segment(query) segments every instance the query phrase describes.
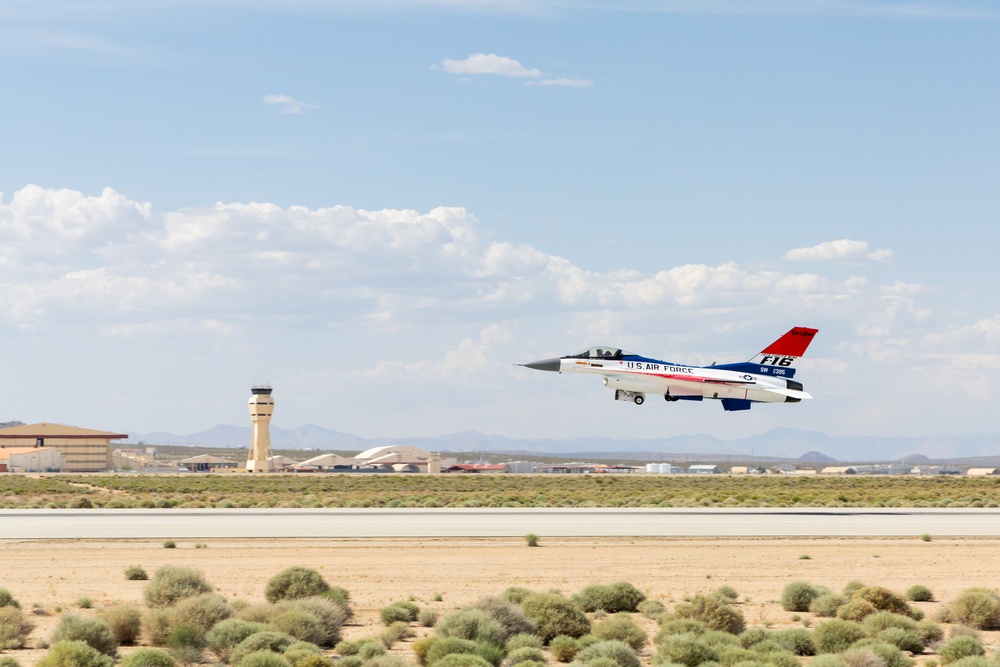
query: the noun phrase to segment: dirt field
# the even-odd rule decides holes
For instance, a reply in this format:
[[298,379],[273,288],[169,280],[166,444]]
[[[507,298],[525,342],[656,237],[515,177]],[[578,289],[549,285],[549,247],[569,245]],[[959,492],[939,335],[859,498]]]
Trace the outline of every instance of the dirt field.
[[[200,568],[221,594],[232,600],[262,601],[265,582],[284,567],[300,565],[317,568],[329,582],[349,589],[357,617],[343,634],[350,640],[379,632],[378,610],[391,602],[412,597],[418,604],[447,611],[513,585],[574,593],[587,584],[630,581],[651,597],[668,603],[727,584],[736,588],[748,626],[783,627],[794,623],[777,603],[786,582],[803,580],[839,591],[848,581],[856,579],[902,591],[916,583],[929,586],[938,600],[947,602],[964,589],[975,586],[996,587],[1000,582],[1000,539],[936,539],[928,543],[915,539],[782,539],[580,538],[542,539],[541,548],[528,548],[522,539],[221,540],[204,542],[208,548],[194,549],[194,542],[177,541],[177,549],[164,549],[160,541],[0,541],[0,586],[11,591],[26,611],[36,607],[48,614],[31,616],[37,625],[30,643],[48,637],[57,620],[56,608],[74,609],[74,602],[85,595],[93,600],[95,609],[117,602],[142,603],[143,581],[126,581],[122,572],[130,565],[140,565],[151,573],[163,563]],[[34,664],[43,651],[13,651],[24,667]],[[941,602],[918,603],[931,619]],[[990,648],[1000,643],[1000,633],[983,634]]]

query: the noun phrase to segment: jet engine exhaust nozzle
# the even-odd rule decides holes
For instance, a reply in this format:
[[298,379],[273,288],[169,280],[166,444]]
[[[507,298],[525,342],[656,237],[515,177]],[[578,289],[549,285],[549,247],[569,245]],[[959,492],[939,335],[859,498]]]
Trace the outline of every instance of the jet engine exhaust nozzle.
[[545,359],[531,362],[523,365],[524,366],[532,369],[545,371],[560,372],[560,358],[552,358],[550,359]]

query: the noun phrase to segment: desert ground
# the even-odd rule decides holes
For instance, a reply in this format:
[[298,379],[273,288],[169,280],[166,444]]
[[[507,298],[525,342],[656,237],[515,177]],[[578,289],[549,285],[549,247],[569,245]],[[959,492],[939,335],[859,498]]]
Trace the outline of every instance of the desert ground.
[[[885,586],[900,592],[917,583],[930,587],[937,601],[917,604],[932,620],[937,609],[969,586],[996,587],[1000,581],[1000,538],[917,539],[851,538],[552,538],[541,537],[541,547],[529,548],[523,539],[384,539],[200,540],[206,547],[195,549],[195,541],[178,541],[176,549],[165,549],[159,540],[79,540],[25,541],[0,539],[0,587],[10,590],[26,610],[34,609],[36,627],[29,644],[47,638],[57,621],[59,610],[71,610],[80,597],[91,597],[95,610],[120,601],[142,604],[143,581],[126,581],[124,569],[138,564],[151,573],[160,565],[171,564],[199,568],[219,592],[231,600],[262,601],[264,585],[272,575],[291,565],[317,568],[329,582],[349,589],[356,616],[343,635],[349,640],[376,634],[380,630],[379,609],[396,600],[409,599],[445,612],[515,585],[540,590],[556,589],[570,594],[591,583],[631,582],[651,597],[669,603],[728,584],[740,592],[739,605],[749,626],[780,627],[811,621],[807,613],[798,622],[777,603],[786,582],[802,580],[838,591],[852,579]],[[36,649],[11,652],[26,667],[33,664],[44,652]],[[1000,642],[1000,633],[983,633],[990,650]],[[406,642],[393,651],[408,656]]]

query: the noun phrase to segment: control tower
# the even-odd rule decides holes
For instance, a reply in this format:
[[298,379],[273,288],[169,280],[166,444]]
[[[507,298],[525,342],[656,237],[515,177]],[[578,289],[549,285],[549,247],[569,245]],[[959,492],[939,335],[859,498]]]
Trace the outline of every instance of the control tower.
[[274,403],[271,395],[272,387],[258,385],[251,388],[252,394],[248,402],[250,414],[253,424],[252,442],[247,463],[247,472],[271,472],[269,423],[274,409]]

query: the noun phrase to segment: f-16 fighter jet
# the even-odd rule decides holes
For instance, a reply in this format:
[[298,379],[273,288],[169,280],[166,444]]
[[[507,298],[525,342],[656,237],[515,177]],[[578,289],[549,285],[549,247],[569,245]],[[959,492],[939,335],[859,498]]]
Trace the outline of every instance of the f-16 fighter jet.
[[666,401],[718,399],[726,411],[749,410],[753,403],[796,403],[812,397],[794,377],[794,364],[805,352],[819,329],[795,327],[748,361],[700,367],[659,360],[628,352],[613,346],[596,346],[573,355],[536,361],[521,365],[536,370],[579,373],[601,376],[606,387],[614,390],[615,400],[644,404],[647,394],[663,396]]

